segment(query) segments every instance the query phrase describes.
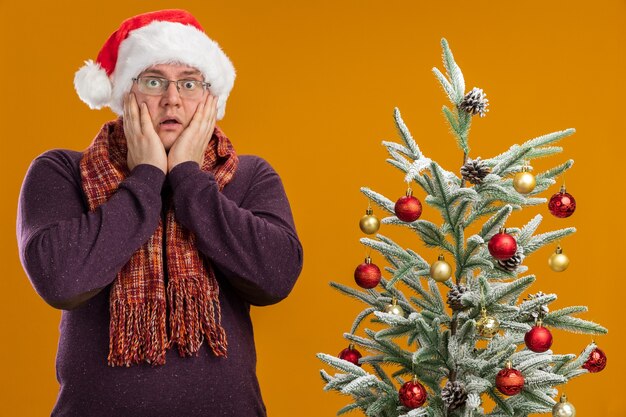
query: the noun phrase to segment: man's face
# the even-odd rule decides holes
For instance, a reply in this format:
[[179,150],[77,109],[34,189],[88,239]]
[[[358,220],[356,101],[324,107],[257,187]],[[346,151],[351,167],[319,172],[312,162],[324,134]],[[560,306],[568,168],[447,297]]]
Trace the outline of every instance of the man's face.
[[[142,103],[146,103],[155,130],[162,142],[166,151],[168,151],[182,132],[189,124],[199,104],[208,93],[205,89],[199,98],[181,98],[175,83],[170,83],[166,92],[159,96],[143,94],[138,89],[137,83],[134,83],[130,91],[135,94],[139,107]],[[151,67],[142,72],[139,76],[153,76],[173,80],[195,80],[204,81],[201,72],[192,67],[176,64],[159,64]]]

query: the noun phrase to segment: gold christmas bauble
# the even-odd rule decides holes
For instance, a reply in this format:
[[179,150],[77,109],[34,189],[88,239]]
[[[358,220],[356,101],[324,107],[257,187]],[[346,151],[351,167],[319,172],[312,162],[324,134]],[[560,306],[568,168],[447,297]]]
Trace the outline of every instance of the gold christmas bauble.
[[548,263],[551,269],[556,272],[561,272],[568,268],[569,263],[569,259],[566,255],[562,253],[562,250],[560,246],[558,246],[555,252],[549,257]]
[[565,394],[562,394],[559,402],[553,407],[552,414],[555,417],[575,417],[576,413],[574,406],[569,402],[568,402]]
[[437,261],[432,264],[430,271],[430,275],[435,281],[440,282],[445,282],[451,277],[452,273],[452,269],[450,265],[444,259],[443,254],[440,254]]
[[370,208],[368,208],[365,215],[360,219],[359,226],[362,231],[367,234],[374,234],[379,230],[380,226],[380,222],[378,218],[373,214],[373,210]]
[[396,297],[392,297],[392,303],[387,305],[385,308],[385,312],[399,316],[404,317],[404,312],[402,308],[398,305],[397,306],[397,301]]
[[516,190],[517,191],[522,194],[526,194],[530,193],[534,189],[536,185],[536,181],[534,175],[524,169],[522,172],[518,172],[514,177],[513,181],[513,185]]
[[485,337],[490,338],[496,335],[499,331],[499,322],[496,318],[492,316],[488,316],[485,308],[482,308],[481,313],[481,317],[476,323],[476,328],[479,335]]

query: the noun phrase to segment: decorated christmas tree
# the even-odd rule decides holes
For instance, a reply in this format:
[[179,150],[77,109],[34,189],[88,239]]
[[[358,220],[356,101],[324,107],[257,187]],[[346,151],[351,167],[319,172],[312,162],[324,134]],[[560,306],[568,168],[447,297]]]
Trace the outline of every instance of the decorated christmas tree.
[[[531,139],[489,159],[471,158],[468,136],[473,116],[486,116],[489,102],[481,89],[475,88],[466,93],[464,77],[446,42],[442,39],[444,74],[435,67],[433,72],[453,106],[443,106],[443,114],[464,156],[458,174],[448,171],[422,153],[396,108],[394,118],[401,142],[382,142],[391,157],[386,161],[406,174],[404,180],[409,184],[406,194],[395,202],[366,187],[360,189],[371,203],[360,222],[361,231],[376,238],[362,237],[360,243],[382,255],[389,265],[383,269],[390,276],[386,279],[370,256],[355,269],[354,279],[359,288],[331,281],[332,287],[366,304],[344,336],[348,345],[338,356],[319,353],[318,358],[341,372],[333,375],[321,370],[326,390],[334,390],[351,397],[353,401],[338,411],[338,415],[360,409],[368,416],[386,417],[449,416],[527,416],[533,413],[549,413],[562,417],[575,415],[574,406],[555,388],[582,374],[601,371],[606,366],[606,356],[593,341],[578,355],[552,352],[552,328],[578,333],[604,334],[608,331],[598,324],[572,316],[588,310],[583,306],[573,306],[551,311],[549,305],[557,299],[557,294],[526,293],[537,278],[528,272],[523,260],[545,245],[555,245],[555,251],[548,261],[552,270],[563,274],[570,262],[560,245],[563,238],[575,232],[574,226],[536,235],[543,215],[538,214],[520,228],[506,223],[512,211],[535,205],[560,218],[570,217],[576,209],[575,198],[563,186],[549,199],[535,196],[545,192],[574,163],[571,159],[544,172],[532,174],[531,161],[563,152],[555,143],[575,132],[572,128]],[[381,224],[407,227],[429,248],[437,248],[441,255],[431,263],[411,249],[404,249],[388,237],[378,233]],[[411,191],[413,181],[424,192],[427,210],[439,210],[443,220],[440,225],[421,219],[422,203]],[[372,208],[372,202],[390,215],[379,221]],[[378,331],[366,327],[367,319],[378,326]],[[478,231],[466,238],[470,228]]]

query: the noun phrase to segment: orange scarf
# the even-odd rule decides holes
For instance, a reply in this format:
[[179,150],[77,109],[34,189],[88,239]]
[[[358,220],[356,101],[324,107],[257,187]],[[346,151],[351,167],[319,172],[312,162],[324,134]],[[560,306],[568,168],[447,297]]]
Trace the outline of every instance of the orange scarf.
[[[205,335],[214,355],[226,357],[227,340],[225,332],[221,325],[221,313],[219,301],[219,289],[210,260],[201,256],[196,246],[196,236],[177,221],[173,205],[168,204],[165,225],[162,219],[152,236],[135,252],[117,275],[110,292],[110,316],[108,365],[115,366],[137,364],[144,361],[154,365],[165,364],[166,351],[176,342],[180,356],[197,355]],[[123,129],[123,121],[121,117],[104,125],[89,147],[83,153],[80,164],[83,191],[87,198],[90,211],[94,211],[115,193],[121,181],[129,175],[127,163],[127,147]],[[220,190],[231,180],[237,168],[238,158],[231,142],[216,125],[213,136],[206,149],[201,169],[213,173]],[[164,226],[167,238],[167,263],[168,281],[166,290],[163,267],[163,234]],[[169,335],[166,329],[166,302],[169,315]]]

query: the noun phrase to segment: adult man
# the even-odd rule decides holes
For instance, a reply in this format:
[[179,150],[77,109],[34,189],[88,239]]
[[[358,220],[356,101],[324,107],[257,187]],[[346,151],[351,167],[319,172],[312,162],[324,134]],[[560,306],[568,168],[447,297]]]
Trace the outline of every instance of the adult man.
[[232,65],[216,43],[209,39],[193,16],[182,10],[164,10],[128,18],[104,45],[95,63],[89,60],[74,78],[79,97],[93,108],[108,106],[123,116],[104,125],[90,146],[83,152],[57,149],[38,155],[29,168],[20,193],[17,226],[20,259],[34,288],[50,305],[63,310],[57,359],[57,376],[61,388],[52,416],[266,416],[255,372],[256,359],[249,306],[273,304],[288,296],[302,268],[303,254],[280,178],[265,160],[251,155],[237,156],[228,138],[214,123],[224,115],[226,101],[236,76]]

